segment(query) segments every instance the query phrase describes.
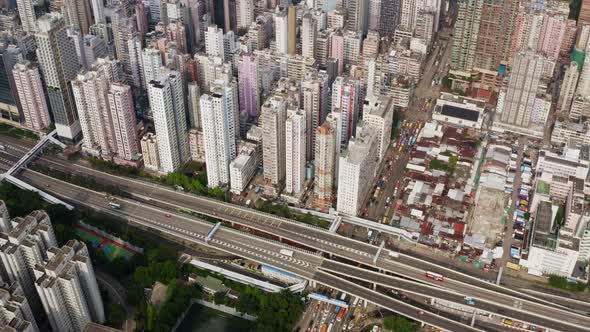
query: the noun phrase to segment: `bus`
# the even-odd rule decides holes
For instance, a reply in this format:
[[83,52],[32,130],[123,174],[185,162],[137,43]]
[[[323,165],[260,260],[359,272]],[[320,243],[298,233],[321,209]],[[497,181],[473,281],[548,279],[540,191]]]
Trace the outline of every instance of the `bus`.
[[119,209],[121,208],[120,204],[112,202],[109,202],[109,206],[114,209]]
[[444,281],[444,276],[440,274],[429,271],[426,271],[425,273],[425,277],[427,277],[427,278],[442,282]]
[[327,328],[328,328],[327,324],[324,323],[322,326],[321,332],[327,332]]
[[346,308],[342,308],[338,314],[337,319],[338,322],[342,321],[342,317],[343,318],[346,311]]

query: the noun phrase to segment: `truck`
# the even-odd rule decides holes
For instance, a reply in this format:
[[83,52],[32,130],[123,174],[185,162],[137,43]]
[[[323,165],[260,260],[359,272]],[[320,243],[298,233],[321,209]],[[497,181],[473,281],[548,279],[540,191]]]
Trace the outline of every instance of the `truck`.
[[335,314],[338,314],[341,309],[340,305],[339,307],[338,305],[335,310]]
[[473,298],[469,297],[465,297],[464,299],[466,303],[466,304],[471,305],[475,305],[475,300]]
[[252,200],[248,199],[245,204],[246,206],[250,206],[251,202],[251,201]]
[[286,256],[291,257],[293,257],[294,252],[292,250],[286,249],[280,249],[279,253]]

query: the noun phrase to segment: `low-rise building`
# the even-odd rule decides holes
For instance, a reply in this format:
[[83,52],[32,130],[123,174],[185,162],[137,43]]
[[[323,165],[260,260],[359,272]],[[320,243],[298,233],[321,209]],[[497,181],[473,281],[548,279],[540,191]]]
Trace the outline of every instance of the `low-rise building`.
[[435,105],[433,112],[433,119],[439,121],[460,127],[467,127],[477,129],[481,129],[484,116],[484,109],[485,103],[481,101],[471,98],[459,96],[443,92]]
[[151,133],[147,133],[142,137],[141,142],[141,146],[144,163],[144,168],[154,171],[158,171],[160,168],[159,154],[157,138],[155,134]]
[[237,157],[229,164],[230,172],[230,191],[236,194],[240,194],[246,187],[255,174],[260,162],[260,148],[258,143],[243,140],[238,143]]

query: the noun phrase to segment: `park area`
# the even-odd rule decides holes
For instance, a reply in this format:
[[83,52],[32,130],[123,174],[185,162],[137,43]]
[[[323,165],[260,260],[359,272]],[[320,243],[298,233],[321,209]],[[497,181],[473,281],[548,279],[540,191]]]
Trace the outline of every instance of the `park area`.
[[118,257],[122,257],[128,260],[138,252],[122,243],[120,243],[89,228],[79,225],[75,225],[75,231],[81,240],[91,244],[92,248],[96,250],[102,250],[105,255],[108,259],[110,261]]

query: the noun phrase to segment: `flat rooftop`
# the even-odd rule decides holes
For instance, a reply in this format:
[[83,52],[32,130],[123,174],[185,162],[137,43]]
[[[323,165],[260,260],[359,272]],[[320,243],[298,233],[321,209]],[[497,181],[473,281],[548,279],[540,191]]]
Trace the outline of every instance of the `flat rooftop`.
[[478,121],[480,114],[479,112],[463,108],[450,105],[443,105],[440,110],[440,114],[447,116],[458,118],[474,122]]

